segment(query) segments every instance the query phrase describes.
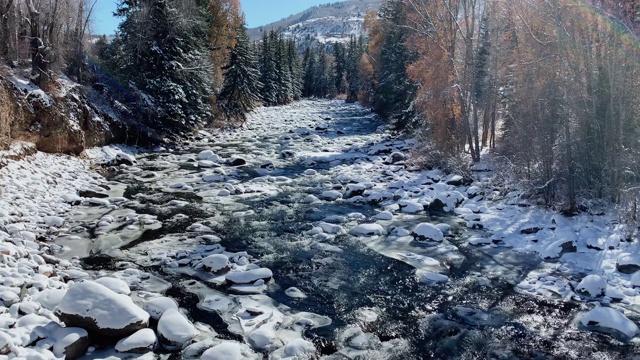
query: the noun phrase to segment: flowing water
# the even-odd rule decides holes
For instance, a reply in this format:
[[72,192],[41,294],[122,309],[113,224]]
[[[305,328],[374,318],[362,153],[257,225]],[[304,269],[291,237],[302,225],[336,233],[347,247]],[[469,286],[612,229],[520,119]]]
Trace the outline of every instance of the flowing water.
[[[241,304],[252,299],[294,317],[303,314],[317,325],[295,330],[317,347],[316,357],[376,359],[632,359],[638,346],[615,336],[587,331],[577,326],[576,315],[589,309],[587,305],[552,294],[545,298],[518,293],[515,286],[529,274],[549,265],[534,255],[517,253],[505,247],[473,247],[465,239],[480,230],[468,230],[461,219],[451,214],[427,211],[416,214],[395,213],[392,220],[376,221],[371,218],[385,208],[393,210],[398,197],[378,202],[347,200],[306,202],[305,197],[333,189],[343,193],[348,183],[369,183],[367,187],[384,191],[393,189],[392,182],[420,174],[382,161],[391,151],[409,152],[410,144],[380,130],[377,118],[361,107],[328,101],[304,101],[287,107],[260,110],[246,128],[211,136],[205,135],[174,150],[138,154],[136,166],[123,168],[109,175],[110,195],[123,197],[117,209],[86,208],[77,225],[92,229],[104,215],[112,215],[115,220],[107,229],[86,232],[82,247],[76,242],[63,256],[80,256],[87,268],[105,274],[136,268],[152,275],[138,286],[141,299],[146,292],[160,292],[177,299],[193,320],[204,323],[215,330],[219,338],[248,342],[251,329],[239,327],[232,313],[212,310],[206,296],[233,299]],[[260,289],[236,289],[184,259],[218,246],[230,253],[239,253],[273,272],[273,280]],[[435,246],[408,240],[395,230],[412,228],[423,221],[452,227],[442,244]],[[200,167],[196,158],[206,148],[225,159],[241,155],[248,163],[241,166]],[[388,234],[377,237],[355,237],[348,233],[357,223],[380,223]],[[345,231],[318,236],[309,231],[322,220],[340,225]],[[450,278],[445,284],[421,281],[420,271],[445,273]],[[126,214],[149,218],[143,225],[127,226]],[[282,322],[273,326],[282,343],[294,332],[277,331]],[[297,287],[307,297],[291,297],[287,288]],[[244,188],[244,193],[226,194],[224,188]],[[268,356],[275,346],[256,350]],[[214,178],[203,181],[204,174]]]

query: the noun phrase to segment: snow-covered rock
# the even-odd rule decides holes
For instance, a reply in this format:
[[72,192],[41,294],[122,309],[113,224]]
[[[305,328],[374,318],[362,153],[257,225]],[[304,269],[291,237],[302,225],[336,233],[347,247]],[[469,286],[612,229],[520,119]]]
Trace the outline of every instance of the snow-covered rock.
[[174,299],[162,296],[160,296],[151,299],[144,304],[143,308],[150,316],[152,319],[159,320],[163,313],[170,309],[178,310],[178,307]]
[[381,236],[386,234],[385,229],[381,225],[377,224],[361,224],[353,228],[350,233],[355,236],[363,237],[364,236]]
[[92,332],[112,337],[122,338],[148,326],[149,314],[135,304],[128,296],[116,293],[105,286],[92,281],[85,281],[71,286],[61,301],[56,311],[56,315],[69,327],[80,327]]
[[249,360],[258,359],[258,355],[253,352],[248,346],[234,341],[223,341],[223,342],[205,351],[200,358],[200,360]]
[[584,294],[588,296],[593,297],[603,296],[607,288],[607,284],[605,279],[597,275],[591,274],[582,279],[576,288],[576,292]]
[[321,193],[319,197],[321,198],[319,199],[330,201],[334,201],[338,199],[342,198],[342,194],[340,192],[333,190],[329,190]]
[[182,349],[199,333],[192,323],[177,310],[175,309],[168,309],[163,313],[158,322],[158,336],[163,346],[170,350]]
[[122,339],[116,344],[115,348],[117,352],[126,353],[147,353],[151,351],[155,348],[157,342],[157,338],[155,333],[152,329],[146,328],[147,329],[142,329],[127,337]]
[[418,241],[437,242],[442,242],[444,238],[442,231],[436,226],[432,224],[428,223],[419,223],[414,229],[412,233],[414,239]]
[[271,270],[267,268],[258,268],[245,271],[234,271],[227,274],[225,276],[226,281],[230,283],[237,284],[245,284],[252,283],[258,280],[262,280],[267,281],[271,279],[273,275]]
[[65,328],[59,328],[55,330],[51,336],[52,340],[55,341],[53,347],[53,353],[58,357],[64,357],[65,359],[72,360],[80,357],[85,354],[90,344],[88,332],[84,329],[80,328],[67,327]]
[[106,287],[119,294],[130,295],[131,291],[128,284],[124,281],[120,279],[109,277],[101,277],[103,278],[96,279],[95,282],[100,284]]
[[226,255],[222,254],[214,254],[208,256],[202,260],[202,263],[207,270],[213,272],[220,272],[228,270],[230,267],[229,259]]
[[638,326],[634,322],[630,320],[619,310],[608,307],[597,307],[581,316],[580,321],[584,326],[593,327],[600,330],[600,331],[609,332],[613,331],[622,334],[628,338],[632,338],[638,334],[639,330]]

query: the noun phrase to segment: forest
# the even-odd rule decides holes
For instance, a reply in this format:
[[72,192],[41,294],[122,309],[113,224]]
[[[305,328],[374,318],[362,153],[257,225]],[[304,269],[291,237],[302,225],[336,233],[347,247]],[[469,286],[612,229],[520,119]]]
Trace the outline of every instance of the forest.
[[517,1],[479,0],[386,0],[378,13],[370,11],[364,20],[368,36],[352,37],[348,43],[316,44],[299,53],[294,39],[285,38],[281,32],[264,33],[261,41],[249,41],[238,0],[122,0],[116,14],[123,20],[113,40],[89,38],[94,0],[1,1],[0,55],[14,65],[31,61],[33,82],[45,90],[56,71],[61,71],[81,83],[105,85],[111,98],[130,106],[144,125],[176,140],[203,126],[232,126],[241,124],[254,107],[286,104],[304,97],[339,97],[368,106],[399,130],[418,136],[424,145],[415,157],[430,167],[453,168],[480,162],[483,153],[490,152],[507,162],[517,177],[538,201],[574,213],[588,205],[578,199],[606,199],[632,208],[635,220],[640,145],[637,140],[640,115],[640,5],[636,1],[582,0]]

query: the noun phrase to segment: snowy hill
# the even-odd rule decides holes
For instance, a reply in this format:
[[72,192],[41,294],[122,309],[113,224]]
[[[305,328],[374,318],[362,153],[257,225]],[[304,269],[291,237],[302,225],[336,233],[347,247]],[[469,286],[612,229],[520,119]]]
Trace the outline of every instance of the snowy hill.
[[364,34],[363,23],[366,12],[370,9],[378,10],[383,0],[348,0],[314,7],[271,24],[259,28],[249,29],[249,35],[252,40],[259,40],[264,32],[275,30],[282,31],[286,37],[293,37],[300,43],[306,44],[316,41],[324,44],[338,42],[345,42],[349,40],[350,36]]

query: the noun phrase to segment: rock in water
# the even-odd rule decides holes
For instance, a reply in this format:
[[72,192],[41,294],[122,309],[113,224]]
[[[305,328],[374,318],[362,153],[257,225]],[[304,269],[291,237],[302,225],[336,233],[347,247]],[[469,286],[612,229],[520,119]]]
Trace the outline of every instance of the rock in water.
[[605,279],[597,275],[592,274],[585,277],[579,284],[576,288],[576,292],[592,297],[604,296],[607,286]]
[[432,224],[428,223],[422,223],[417,225],[412,234],[415,240],[418,241],[442,242],[444,238],[443,232],[439,228]]
[[178,306],[174,300],[170,298],[161,296],[161,297],[152,298],[144,304],[144,310],[155,320],[159,320],[163,313],[169,309],[173,309],[177,310]]
[[135,333],[127,337],[122,339],[116,344],[115,348],[117,352],[126,353],[146,353],[151,351],[154,349],[157,342],[157,337],[152,329],[147,328],[138,331]]
[[198,333],[198,332],[191,322],[176,309],[169,309],[163,313],[158,323],[158,335],[163,346],[169,350],[179,350],[185,347]]
[[258,357],[248,346],[234,341],[223,341],[223,342],[209,349],[203,353],[200,359],[203,360],[238,360],[257,359]]
[[122,338],[148,326],[149,314],[134,304],[131,298],[125,295],[119,294],[104,286],[92,281],[86,281],[71,286],[61,301],[55,313],[68,327],[80,327],[94,333],[111,337]]
[[580,319],[582,325],[595,328],[607,332],[613,331],[622,334],[628,338],[631,338],[638,334],[639,330],[637,325],[626,317],[623,313],[616,309],[607,307],[597,307],[585,314]]

